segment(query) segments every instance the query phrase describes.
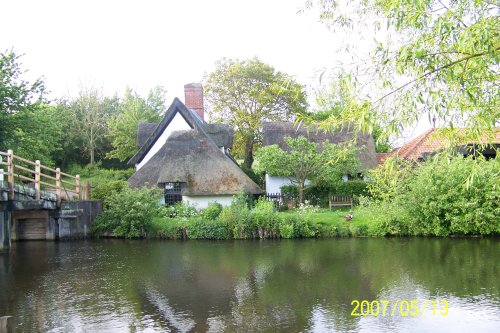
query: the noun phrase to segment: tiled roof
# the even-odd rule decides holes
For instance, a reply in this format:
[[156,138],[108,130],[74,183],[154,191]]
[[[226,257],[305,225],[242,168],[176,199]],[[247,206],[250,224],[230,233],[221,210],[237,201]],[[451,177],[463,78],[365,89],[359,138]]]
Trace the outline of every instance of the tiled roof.
[[[433,153],[446,148],[446,138],[438,131],[445,130],[449,131],[451,129],[438,129],[434,128],[427,131],[400,147],[395,149],[390,153],[391,155],[396,154],[400,157],[408,159],[418,159],[429,153]],[[480,143],[500,143],[500,128],[496,128],[493,132],[481,134]],[[462,137],[465,133],[465,129],[457,129],[455,133]],[[462,142],[462,145],[472,144],[480,142]]]
[[376,153],[377,166],[378,165],[384,163],[384,161],[392,154],[390,153]]

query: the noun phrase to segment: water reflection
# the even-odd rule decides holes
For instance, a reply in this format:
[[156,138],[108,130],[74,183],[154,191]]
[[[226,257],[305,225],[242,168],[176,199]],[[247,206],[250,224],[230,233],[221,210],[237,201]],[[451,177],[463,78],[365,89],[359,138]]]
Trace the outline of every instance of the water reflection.
[[[493,331],[500,326],[500,306],[497,257],[500,249],[499,239],[332,239],[328,240],[206,242],[138,241],[112,240],[49,243],[45,242],[15,243],[10,255],[0,255],[0,316],[12,315],[9,324],[13,332],[36,331],[67,332],[222,332],[372,332]],[[351,317],[353,300],[418,300],[420,305],[426,300],[448,300],[450,313],[446,316],[434,315],[430,307],[423,315],[404,317],[397,315]]]

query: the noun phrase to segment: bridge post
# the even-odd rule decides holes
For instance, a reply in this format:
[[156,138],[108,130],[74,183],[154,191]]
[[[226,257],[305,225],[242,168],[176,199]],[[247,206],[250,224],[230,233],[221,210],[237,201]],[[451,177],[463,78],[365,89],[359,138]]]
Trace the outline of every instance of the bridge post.
[[86,200],[90,200],[91,196],[91,185],[89,180],[87,180],[86,183],[86,188],[85,195],[84,199]]
[[40,162],[41,161],[37,160],[35,162],[35,198],[36,200],[40,200],[41,196],[40,191],[40,175],[41,171]]
[[78,195],[78,199],[81,200],[82,200],[81,186],[80,183],[80,176],[78,175],[76,175],[76,189],[75,189]]
[[57,207],[60,207],[61,203],[61,172],[60,168],[56,168],[56,172],[55,176],[56,180],[56,189],[57,203]]
[[13,201],[14,197],[14,157],[13,150],[8,150],[7,153],[7,162],[8,182],[8,186],[9,190],[8,199]]

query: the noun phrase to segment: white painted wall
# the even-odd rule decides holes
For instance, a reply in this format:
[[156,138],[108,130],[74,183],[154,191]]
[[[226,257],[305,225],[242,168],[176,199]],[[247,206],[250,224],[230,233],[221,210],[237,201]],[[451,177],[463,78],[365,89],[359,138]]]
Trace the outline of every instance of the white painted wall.
[[[280,187],[286,185],[292,185],[291,181],[287,178],[275,176],[269,176],[267,173],[265,177],[266,187],[266,193],[269,194],[281,193],[281,191]],[[345,175],[342,177],[344,181],[348,181],[348,177],[349,176]],[[305,184],[308,185],[310,184],[310,180],[306,180]]]
[[195,207],[197,209],[202,209],[207,208],[209,204],[213,202],[217,202],[221,204],[223,206],[227,206],[231,204],[232,198],[234,196],[228,195],[224,196],[183,196],[182,198],[183,202],[190,205]]
[[147,163],[163,146],[172,133],[172,132],[182,130],[187,130],[192,129],[182,116],[182,115],[177,112],[176,113],[169,125],[165,129],[161,135],[151,148],[143,159],[140,163],[136,164],[136,171],[143,167]]
[[281,191],[280,187],[286,185],[292,185],[291,181],[287,178],[275,176],[271,176],[267,174],[266,174],[265,178],[266,184],[266,193],[269,194],[281,193]]

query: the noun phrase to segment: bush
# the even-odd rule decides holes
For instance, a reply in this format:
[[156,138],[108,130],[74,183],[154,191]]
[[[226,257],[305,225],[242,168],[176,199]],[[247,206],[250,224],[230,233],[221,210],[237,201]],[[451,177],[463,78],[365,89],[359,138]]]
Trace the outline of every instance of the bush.
[[110,232],[119,237],[134,238],[146,236],[146,231],[151,225],[153,218],[158,213],[160,194],[158,190],[144,189],[137,190],[137,189],[124,188],[121,192],[113,193],[108,200],[108,206],[100,216],[95,221],[92,227],[93,232],[98,235],[106,232]]
[[337,183],[332,189],[332,193],[337,194],[342,194],[351,195],[356,197],[363,196],[368,196],[368,182],[360,180],[349,180],[351,181]]
[[109,207],[109,201],[112,195],[120,192],[127,188],[128,186],[127,182],[123,180],[115,180],[109,182],[101,183],[94,186],[91,192],[91,198],[95,200],[102,200],[104,209]]
[[187,226],[190,221],[186,218],[176,218],[176,219],[160,217],[154,217],[152,223],[149,227],[148,232],[148,236],[160,238],[165,239],[187,239]]
[[411,189],[404,198],[409,201],[408,208],[415,230],[419,233],[426,235],[471,234],[481,234],[485,235],[500,233],[500,191],[498,179],[500,170],[500,159],[486,161],[481,159],[475,160],[469,158],[455,157],[451,159],[440,157],[428,162],[420,167],[416,176],[410,179],[409,185]]
[[161,215],[170,218],[183,217],[188,218],[193,217],[198,215],[198,212],[195,207],[185,203],[181,201],[182,202],[176,202],[174,205],[170,206],[164,206],[161,210]]
[[198,218],[191,220],[188,229],[188,239],[204,239],[221,240],[229,238],[229,231],[225,222],[220,220],[205,220]]
[[203,210],[202,213],[203,219],[212,221],[218,218],[221,213],[223,208],[221,204],[217,202],[213,202],[209,203],[208,207]]
[[274,203],[265,199],[264,197],[260,197],[255,206],[251,212],[251,216],[252,224],[257,227],[257,233],[260,238],[273,238],[278,237],[279,233],[279,216],[275,210]]
[[294,214],[290,214],[288,215],[284,215],[282,219],[279,222],[279,226],[280,236],[283,238],[298,238],[315,237],[316,235],[315,229],[308,219],[298,215]]
[[241,167],[241,168],[244,173],[258,185],[261,186],[264,182],[264,178],[259,174],[255,172],[252,168],[248,168],[244,166]]
[[442,154],[411,169],[404,167],[393,172],[375,171],[374,183],[369,186],[375,202],[369,206],[375,210],[379,217],[375,223],[378,232],[393,235],[421,235],[444,236],[451,234],[478,234],[487,235],[500,233],[500,204],[499,185],[497,179],[500,172],[500,159],[489,160],[466,158],[459,156],[451,158]]

